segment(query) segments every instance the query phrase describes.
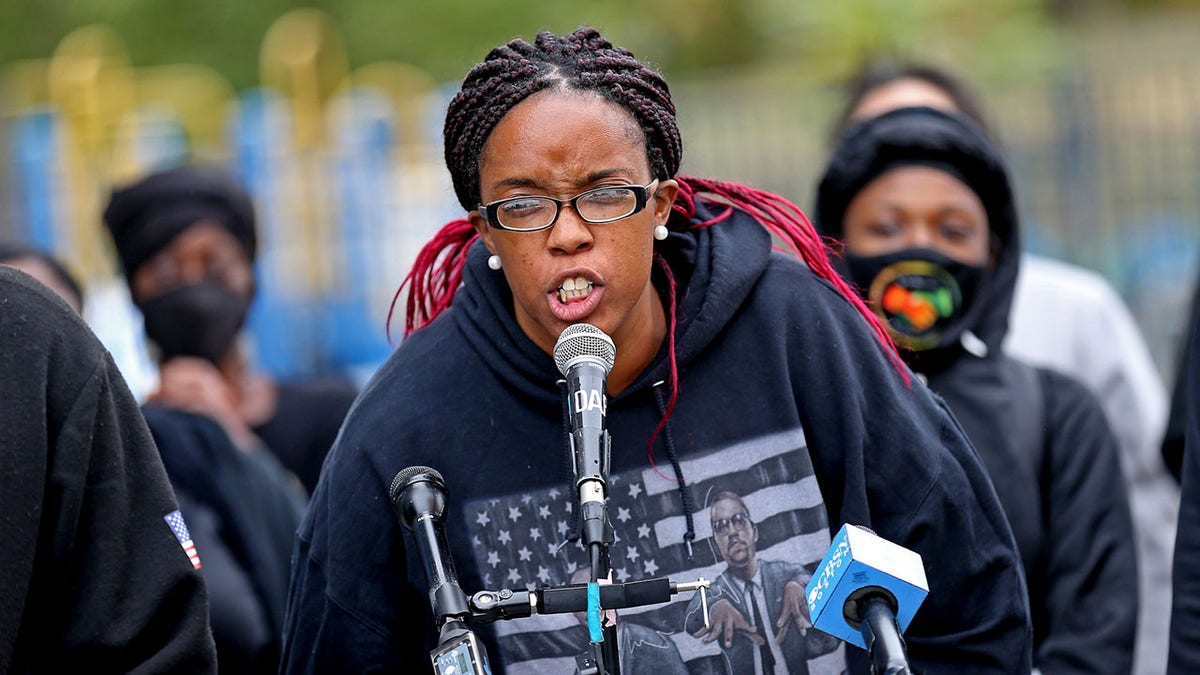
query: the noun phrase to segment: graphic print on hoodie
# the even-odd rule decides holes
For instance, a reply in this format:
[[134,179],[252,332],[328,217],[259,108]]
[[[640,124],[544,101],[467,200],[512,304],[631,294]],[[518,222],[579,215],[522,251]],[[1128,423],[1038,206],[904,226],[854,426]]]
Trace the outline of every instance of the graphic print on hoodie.
[[[680,462],[698,506],[694,517],[696,538],[690,558],[685,540],[686,524],[675,481],[659,475],[651,468],[614,474],[609,479],[609,515],[616,538],[611,553],[614,582],[624,582],[665,576],[674,581],[711,580],[710,606],[725,599],[756,627],[765,644],[759,647],[746,635],[736,634],[729,648],[692,636],[703,627],[698,594],[681,593],[665,604],[619,610],[618,627],[622,671],[634,673],[740,673],[773,672],[772,660],[781,673],[839,672],[845,667],[841,644],[814,631],[804,634],[794,622],[776,644],[784,585],[793,581],[802,589],[830,544],[827,518],[800,428],[705,452]],[[579,583],[588,568],[587,554],[578,543],[562,544],[574,526],[575,495],[565,486],[469,502],[463,508],[476,554],[475,566],[486,588],[533,588]],[[575,657],[588,649],[588,636],[581,616],[558,614],[496,623],[501,662],[508,673],[571,672],[575,667]],[[755,587],[749,589],[734,574],[713,532],[711,513],[720,501],[736,513],[723,524],[729,533],[729,554],[752,555],[756,561]]]

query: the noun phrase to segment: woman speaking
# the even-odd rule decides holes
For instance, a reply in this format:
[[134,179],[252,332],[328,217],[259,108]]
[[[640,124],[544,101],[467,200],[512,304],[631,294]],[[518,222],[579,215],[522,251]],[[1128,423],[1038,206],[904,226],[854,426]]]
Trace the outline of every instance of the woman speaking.
[[[547,33],[498,47],[468,73],[445,118],[445,159],[466,218],[448,224],[423,251],[408,278],[407,337],[358,399],[327,462],[298,537],[286,623],[283,672],[415,672],[428,669],[433,630],[421,561],[391,513],[389,482],[402,467],[425,464],[442,472],[451,495],[444,525],[464,590],[563,586],[589,559],[573,539],[578,515],[564,420],[565,399],[551,351],[566,326],[586,321],[611,336],[617,352],[608,380],[607,420],[612,450],[607,509],[615,534],[610,556],[613,580],[728,578],[742,596],[713,597],[711,626],[686,630],[687,597],[622,612],[619,625],[644,637],[620,654],[623,672],[663,671],[668,652],[691,672],[866,672],[865,654],[810,631],[801,589],[843,522],[863,525],[924,557],[931,593],[906,634],[912,666],[921,672],[1028,672],[1031,640],[1025,586],[1013,538],[982,464],[945,408],[904,366],[880,323],[829,266],[825,247],[799,209],[780,197],[735,184],[680,176],[681,136],[665,79],[588,27],[561,37]],[[571,672],[590,639],[574,615],[560,614],[502,622],[480,631],[495,670],[508,673]],[[772,234],[792,251],[773,253]]]

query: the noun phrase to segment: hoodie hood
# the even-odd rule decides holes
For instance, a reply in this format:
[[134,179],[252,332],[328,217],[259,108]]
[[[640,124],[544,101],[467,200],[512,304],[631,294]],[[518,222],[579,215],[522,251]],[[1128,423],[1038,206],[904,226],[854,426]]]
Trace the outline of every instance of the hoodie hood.
[[[957,342],[920,353],[919,361],[937,362],[955,358],[964,351],[964,343],[982,341],[987,350],[968,349],[979,356],[998,355],[1008,327],[1008,317],[1014,293],[1019,261],[1019,224],[1007,169],[1002,155],[980,127],[968,118],[928,108],[903,108],[872,118],[850,127],[839,140],[817,189],[815,213],[817,232],[842,241],[844,217],[849,204],[861,190],[885,172],[904,166],[925,165],[951,174],[978,195],[986,211],[992,244],[993,264],[983,278],[962,322],[966,332]],[[842,260],[834,260],[843,277],[850,278]]]
[[[675,346],[678,369],[684,369],[721,333],[766,269],[771,251],[770,234],[748,214],[735,209],[728,218],[704,228],[688,229],[689,223],[678,213],[672,214],[670,237],[656,244],[656,250],[667,262],[676,281]],[[551,355],[544,352],[523,333],[514,316],[512,295],[502,272],[490,270],[485,262],[489,254],[480,241],[469,250],[462,283],[454,299],[452,315],[469,342],[503,381],[533,400],[557,405],[561,394],[555,383],[561,378]],[[647,390],[668,375],[666,339],[654,361],[616,400],[621,400]],[[703,222],[717,216],[725,209],[697,199],[693,222]],[[666,279],[656,265],[652,279],[665,301]]]

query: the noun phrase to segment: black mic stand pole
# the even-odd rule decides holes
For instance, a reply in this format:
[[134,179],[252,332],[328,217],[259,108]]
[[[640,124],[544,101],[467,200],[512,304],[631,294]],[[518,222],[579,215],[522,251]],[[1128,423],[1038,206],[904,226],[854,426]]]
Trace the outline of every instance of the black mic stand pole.
[[904,643],[894,610],[886,598],[879,595],[871,595],[863,603],[861,630],[872,664],[872,674],[877,675],[910,675]]
[[[579,489],[581,505],[581,527],[582,541],[588,550],[591,568],[590,581],[595,584],[608,579],[611,569],[609,551],[614,539],[613,529],[608,518],[606,504],[607,488],[602,471],[600,476],[582,480]],[[576,660],[580,675],[620,675],[616,622],[606,620],[604,608],[599,607],[599,619],[602,635],[599,641],[592,639],[589,654],[582,655]],[[605,431],[600,440],[604,446],[608,446],[609,436]],[[603,447],[601,456],[608,458],[608,447]],[[591,630],[591,624],[594,618],[589,616],[589,635],[595,637]]]

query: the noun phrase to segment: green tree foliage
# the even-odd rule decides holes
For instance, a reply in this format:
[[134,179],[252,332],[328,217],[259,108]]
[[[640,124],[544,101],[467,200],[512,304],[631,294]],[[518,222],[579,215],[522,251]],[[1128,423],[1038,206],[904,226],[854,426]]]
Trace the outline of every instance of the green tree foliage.
[[872,51],[928,51],[932,41],[944,52],[961,43],[984,49],[997,64],[1044,58],[1048,44],[1047,0],[1012,0],[984,3],[956,0],[839,0],[835,2],[799,2],[795,0],[610,0],[603,2],[464,0],[314,0],[302,5],[286,0],[90,0],[7,0],[0,28],[0,62],[50,56],[58,42],[74,28],[93,23],[107,23],[124,41],[135,65],[189,62],[211,66],[240,89],[259,83],[259,49],[269,26],[286,11],[303,5],[326,11],[341,30],[353,67],[381,59],[405,61],[425,69],[438,80],[456,80],[491,47],[517,36],[530,38],[539,30],[566,32],[580,25],[593,25],[672,75],[768,61],[799,61],[816,73],[835,74],[862,55]]

